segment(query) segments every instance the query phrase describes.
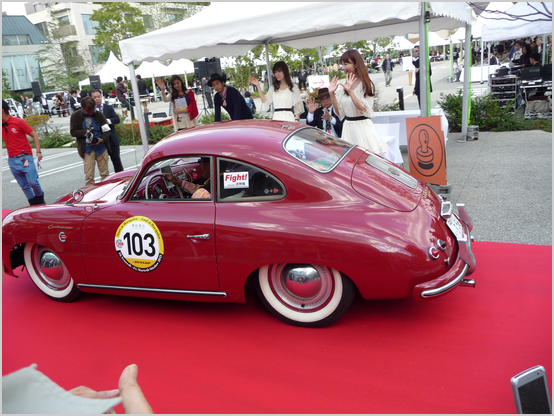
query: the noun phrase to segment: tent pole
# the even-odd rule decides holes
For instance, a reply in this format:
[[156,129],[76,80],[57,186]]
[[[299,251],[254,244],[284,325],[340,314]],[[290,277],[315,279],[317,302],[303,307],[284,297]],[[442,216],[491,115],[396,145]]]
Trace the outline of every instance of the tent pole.
[[426,1],[421,3],[420,23],[419,50],[420,48],[419,61],[419,71],[421,75],[419,75],[419,88],[421,108],[421,117],[430,117],[430,106],[429,73],[429,59],[428,36],[428,25],[426,22],[426,13],[428,9]]
[[548,64],[547,63],[545,59],[546,59],[547,39],[547,35],[543,33],[542,38],[542,65]]
[[464,65],[464,77],[463,96],[462,119],[462,133],[465,137],[467,134],[467,127],[469,122],[471,101],[470,103],[471,92],[471,25],[466,23],[465,26],[466,33],[465,42]]
[[154,95],[154,101],[157,101],[157,91],[156,87],[155,78],[154,74],[152,74],[152,88]]
[[483,53],[485,48],[483,48],[483,39],[478,40],[481,42],[481,85],[483,82],[483,59],[484,55]]
[[452,36],[450,36],[450,79],[452,82],[452,77],[454,76],[453,67],[454,63],[454,59],[452,55]]
[[[143,146],[145,156],[149,149],[147,136],[146,129],[144,125],[142,108],[138,91],[138,87],[136,79],[135,72],[134,63],[130,62],[128,67],[129,67],[132,88],[135,104],[135,114],[137,118],[142,142]],[[134,125],[131,119],[131,128],[134,129]]]
[[[268,47],[268,43],[266,40],[264,43],[265,50],[266,66],[266,75],[268,87],[268,91],[270,90],[269,89],[272,85],[272,78],[270,68],[269,52]],[[270,104],[269,110],[271,111],[272,117],[273,115],[273,104],[274,103]]]

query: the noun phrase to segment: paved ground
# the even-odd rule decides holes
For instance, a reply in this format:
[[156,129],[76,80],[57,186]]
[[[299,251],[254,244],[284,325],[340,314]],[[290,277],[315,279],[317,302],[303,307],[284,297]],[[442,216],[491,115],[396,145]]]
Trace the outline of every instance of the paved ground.
[[[500,133],[480,132],[478,140],[462,143],[455,141],[462,138],[461,133],[449,133],[446,147],[448,183],[452,186],[452,202],[466,203],[467,209],[475,224],[474,233],[477,240],[515,243],[552,245],[552,134],[540,131],[504,132]],[[393,75],[392,87],[384,88],[384,74],[378,73],[371,76],[379,91],[379,101],[391,104],[398,95],[396,89],[403,86],[405,101],[405,109],[418,109],[417,98],[412,96],[407,73],[395,71]],[[462,87],[462,83],[447,83],[445,78],[451,74],[446,62],[432,63],[433,76],[432,81],[433,89],[431,106],[435,108],[441,93],[453,93]],[[2,205],[3,209],[14,209],[21,205],[16,195],[21,192],[13,182],[9,171],[3,170],[3,180],[4,196]],[[134,159],[124,163],[127,168],[142,157],[142,146],[131,147],[123,147],[122,151],[131,152],[126,157]],[[159,102],[149,104],[150,111],[167,111],[168,103]],[[472,83],[473,94],[486,93],[487,84]],[[69,119],[54,117],[54,125],[68,129]],[[45,149],[44,156],[54,155],[69,149]],[[81,185],[73,185],[63,192],[52,191],[48,194],[59,196]],[[407,155],[403,150],[404,166],[408,168]],[[202,109],[202,98],[198,96],[198,103]],[[261,110],[261,102],[257,100],[257,108]],[[13,199],[5,195],[13,192]],[[4,160],[3,167],[8,167]],[[76,162],[81,162],[77,156]]]

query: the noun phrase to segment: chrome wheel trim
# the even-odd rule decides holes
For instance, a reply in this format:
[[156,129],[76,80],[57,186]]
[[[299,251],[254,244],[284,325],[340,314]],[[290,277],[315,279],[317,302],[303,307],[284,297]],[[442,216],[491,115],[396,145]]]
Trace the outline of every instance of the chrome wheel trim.
[[299,310],[307,312],[318,309],[324,305],[331,296],[334,288],[332,274],[326,267],[309,265],[300,265],[279,264],[271,266],[269,273],[270,285],[278,298],[287,305]]
[[53,251],[43,246],[32,244],[26,244],[24,254],[25,264],[31,278],[38,287],[46,294],[52,297],[59,298],[63,298],[71,293],[74,286],[74,282],[63,262]]
[[320,293],[326,293],[325,298],[318,302],[318,306],[310,308],[293,307],[282,298],[272,285],[270,274],[278,276],[269,269],[285,265],[279,264],[278,265],[266,266],[262,267],[259,272],[259,282],[260,288],[264,297],[269,304],[276,312],[285,317],[296,322],[311,323],[317,322],[326,318],[336,310],[342,298],[343,290],[342,278],[340,274],[337,270],[313,265],[308,266],[313,268],[322,267],[328,271],[330,282],[333,288],[330,292],[325,291]]

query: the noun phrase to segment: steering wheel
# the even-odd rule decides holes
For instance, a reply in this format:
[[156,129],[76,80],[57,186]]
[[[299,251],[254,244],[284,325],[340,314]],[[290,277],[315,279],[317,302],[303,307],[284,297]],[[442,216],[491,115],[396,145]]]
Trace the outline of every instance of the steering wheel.
[[[145,199],[153,199],[150,194],[150,186],[153,181],[154,178],[158,178],[159,177],[163,178],[163,174],[161,173],[156,173],[154,174],[148,178],[145,189],[144,193]],[[179,194],[181,199],[185,199],[185,198],[179,186],[175,185],[177,186],[175,186]]]

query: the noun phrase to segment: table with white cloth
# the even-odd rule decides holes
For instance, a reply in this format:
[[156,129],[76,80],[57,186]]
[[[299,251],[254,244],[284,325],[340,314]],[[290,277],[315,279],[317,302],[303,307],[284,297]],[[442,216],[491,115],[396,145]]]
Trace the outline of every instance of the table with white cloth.
[[[399,123],[399,138],[398,142],[400,146],[404,145],[407,146],[407,140],[406,119],[420,117],[421,113],[420,110],[407,110],[403,111],[398,111],[376,112],[372,115],[371,119],[374,124],[392,124]],[[441,116],[441,127],[445,144],[446,144],[449,125],[443,110],[439,108],[431,110],[431,116]]]

